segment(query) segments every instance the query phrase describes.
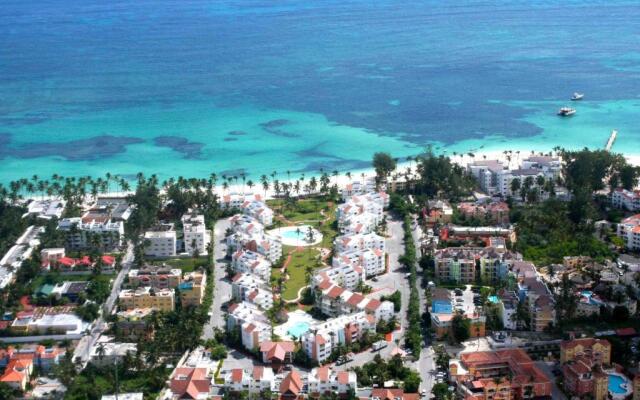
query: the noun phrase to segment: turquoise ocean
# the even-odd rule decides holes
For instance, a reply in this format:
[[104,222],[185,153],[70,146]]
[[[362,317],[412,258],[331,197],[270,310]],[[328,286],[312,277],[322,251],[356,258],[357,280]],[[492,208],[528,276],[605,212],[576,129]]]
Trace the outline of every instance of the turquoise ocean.
[[[320,170],[345,172],[369,167],[372,153],[385,150],[397,157],[415,156],[429,144],[446,153],[491,150],[547,151],[556,146],[602,148],[612,128],[621,132],[613,150],[640,156],[640,4],[636,1],[359,1],[149,0],[131,1],[61,0],[3,1],[0,7],[0,183],[34,175],[117,175],[156,174],[161,178],[245,174],[256,181],[261,174],[317,175]],[[574,105],[579,112],[572,118],[559,118],[554,113],[563,105]],[[568,100],[574,91],[585,92],[585,100],[571,104]]]

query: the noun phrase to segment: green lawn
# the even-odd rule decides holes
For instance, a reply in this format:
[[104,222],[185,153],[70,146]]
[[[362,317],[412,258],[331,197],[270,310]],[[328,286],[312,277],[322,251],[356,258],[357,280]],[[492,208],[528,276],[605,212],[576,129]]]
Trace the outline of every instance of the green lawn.
[[[289,278],[285,283],[285,287],[282,294],[282,298],[285,300],[292,300],[296,298],[300,289],[306,285],[305,278],[305,270],[307,265],[316,266],[316,258],[319,254],[318,250],[312,248],[294,252],[290,263],[288,264],[287,271]],[[273,274],[276,279],[280,276],[280,270],[274,270]]]
[[209,262],[209,257],[199,257],[197,258],[182,258],[162,260],[161,262],[174,267],[181,269],[185,273],[191,272],[200,267],[206,267]]

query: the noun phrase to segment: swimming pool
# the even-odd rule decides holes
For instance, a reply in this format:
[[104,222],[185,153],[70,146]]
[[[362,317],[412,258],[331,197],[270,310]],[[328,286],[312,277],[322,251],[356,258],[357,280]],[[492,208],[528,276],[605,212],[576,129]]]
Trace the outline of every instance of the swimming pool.
[[608,386],[608,390],[611,395],[614,399],[623,399],[630,395],[632,391],[631,385],[629,379],[623,375],[617,372],[613,372],[608,374],[609,378]]
[[604,303],[598,299],[593,297],[594,295],[592,291],[582,291],[581,294],[581,296],[587,299],[587,303],[589,304],[596,305],[601,305]]
[[451,302],[446,301],[442,300],[434,300],[432,303],[432,311],[433,313],[444,314],[450,314],[453,312],[453,308]]
[[290,336],[297,339],[309,331],[310,327],[309,323],[305,321],[301,321],[297,322],[288,329],[287,332]]
[[[282,242],[282,244],[292,246],[309,246],[317,244],[322,241],[323,235],[316,229],[308,225],[301,225],[299,226],[291,226],[279,228],[269,231],[269,233],[279,237]],[[311,231],[311,237],[309,234]]]
[[498,296],[494,295],[490,296],[489,295],[488,300],[492,303],[496,304],[500,301],[499,300]]

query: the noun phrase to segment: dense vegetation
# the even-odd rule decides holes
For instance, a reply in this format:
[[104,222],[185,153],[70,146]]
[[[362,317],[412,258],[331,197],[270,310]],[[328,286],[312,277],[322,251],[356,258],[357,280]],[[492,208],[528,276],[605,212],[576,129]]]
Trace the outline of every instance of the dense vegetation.
[[384,383],[390,380],[394,380],[402,384],[405,391],[409,393],[414,393],[418,391],[421,379],[417,371],[415,371],[408,367],[404,366],[402,359],[398,354],[387,361],[382,359],[377,353],[372,362],[367,363],[361,367],[356,367],[353,369],[356,373],[359,385],[364,387],[368,386],[377,385],[377,387],[384,387]]

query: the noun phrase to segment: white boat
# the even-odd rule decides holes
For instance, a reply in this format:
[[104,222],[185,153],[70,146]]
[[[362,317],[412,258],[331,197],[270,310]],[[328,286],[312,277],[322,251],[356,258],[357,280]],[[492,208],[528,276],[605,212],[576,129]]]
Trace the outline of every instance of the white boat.
[[560,116],[571,116],[575,114],[576,112],[576,110],[572,108],[568,107],[561,107],[557,114]]
[[572,101],[578,101],[583,99],[584,95],[585,94],[581,93],[575,92],[571,98]]

